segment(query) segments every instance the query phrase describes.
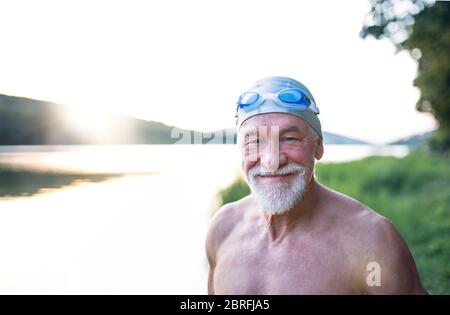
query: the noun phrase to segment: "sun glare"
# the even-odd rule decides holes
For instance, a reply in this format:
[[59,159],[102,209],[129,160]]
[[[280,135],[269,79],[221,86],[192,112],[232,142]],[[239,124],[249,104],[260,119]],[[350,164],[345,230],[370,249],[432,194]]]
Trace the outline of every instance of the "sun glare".
[[66,119],[68,126],[88,142],[92,142],[96,143],[101,142],[108,142],[114,140],[113,135],[115,128],[114,120],[109,116],[103,113],[90,110],[91,109],[71,108],[66,113]]

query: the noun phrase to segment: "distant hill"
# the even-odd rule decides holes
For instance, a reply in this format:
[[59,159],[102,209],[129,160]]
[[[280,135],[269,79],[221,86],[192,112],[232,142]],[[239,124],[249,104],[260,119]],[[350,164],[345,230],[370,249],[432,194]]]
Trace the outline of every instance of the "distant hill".
[[[68,106],[25,98],[0,95],[0,145],[44,145],[87,144],[169,144],[177,142],[177,138],[171,137],[172,127],[159,122],[148,121],[112,114],[102,114],[101,121],[108,121],[108,127],[104,130],[99,129],[92,131],[85,131],[80,128],[75,128],[68,117],[73,109]],[[193,137],[199,133],[179,129],[182,134],[189,133]],[[82,120],[78,125],[82,127]],[[95,134],[102,132],[102,136]]]
[[430,139],[434,131],[429,131],[431,132],[427,132],[410,136],[399,139],[395,141],[388,143],[391,145],[401,145],[416,146],[421,144],[424,143]]
[[[0,145],[64,145],[87,144],[175,144],[206,143],[235,143],[236,135],[234,129],[220,129],[207,134],[196,131],[176,128],[159,122],[143,120],[124,116],[109,114],[101,114],[99,121],[108,123],[102,127],[100,122],[96,129],[89,129],[86,121],[86,128],[80,128],[84,123],[81,116],[77,128],[68,118],[74,108],[49,102],[20,97],[9,96],[0,94]],[[330,133],[324,132],[324,144],[367,144],[366,142]]]
[[360,140],[343,136],[336,134],[327,132],[323,132],[324,142],[325,146],[327,144],[343,144],[362,145],[366,145],[370,144],[370,143]]

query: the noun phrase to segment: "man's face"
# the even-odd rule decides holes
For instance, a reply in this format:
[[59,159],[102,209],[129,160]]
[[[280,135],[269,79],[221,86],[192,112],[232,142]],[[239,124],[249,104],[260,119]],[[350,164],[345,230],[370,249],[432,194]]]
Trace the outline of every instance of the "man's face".
[[308,125],[301,119],[293,115],[280,113],[270,113],[255,116],[250,118],[242,125],[238,135],[238,144],[241,150],[242,167],[250,187],[265,211],[274,214],[281,214],[291,209],[301,198],[313,174],[315,159],[320,159],[323,153],[322,141],[316,138]]

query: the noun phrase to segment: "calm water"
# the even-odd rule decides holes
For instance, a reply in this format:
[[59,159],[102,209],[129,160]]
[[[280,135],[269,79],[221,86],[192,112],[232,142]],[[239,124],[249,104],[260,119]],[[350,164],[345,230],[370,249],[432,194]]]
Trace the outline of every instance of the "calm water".
[[[206,294],[207,264],[204,252],[204,240],[211,212],[217,207],[216,193],[240,174],[238,150],[233,146],[213,145],[171,145],[167,146],[28,146],[0,147],[0,184],[4,192],[0,197],[0,293],[121,293]],[[408,148],[401,146],[380,147],[366,146],[327,146],[323,161],[334,162],[356,159],[373,154],[403,156],[407,154]],[[63,177],[32,176],[27,173],[1,172],[4,167],[44,173],[50,171],[64,173]],[[97,173],[105,176],[89,181]]]

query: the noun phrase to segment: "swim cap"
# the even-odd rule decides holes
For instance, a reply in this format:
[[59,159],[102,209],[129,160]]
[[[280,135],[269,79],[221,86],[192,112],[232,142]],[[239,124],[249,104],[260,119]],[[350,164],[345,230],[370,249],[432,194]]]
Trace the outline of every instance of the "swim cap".
[[[304,120],[322,139],[321,125],[316,113],[314,113],[311,109],[307,108],[303,109],[295,108],[292,106],[282,106],[276,103],[283,103],[281,102],[276,102],[272,99],[264,99],[260,105],[254,108],[247,109],[243,108],[237,110],[237,130],[239,130],[243,123],[248,119],[256,115],[271,113],[287,113],[298,117]],[[256,82],[247,92],[255,92],[261,95],[268,93],[277,93],[284,89],[293,88],[298,89],[303,92],[305,96],[309,98],[315,106],[315,102],[313,97],[309,90],[301,83],[291,78],[285,77],[268,77]]]

